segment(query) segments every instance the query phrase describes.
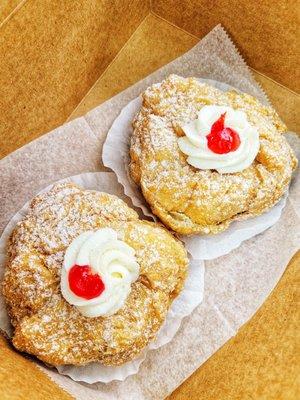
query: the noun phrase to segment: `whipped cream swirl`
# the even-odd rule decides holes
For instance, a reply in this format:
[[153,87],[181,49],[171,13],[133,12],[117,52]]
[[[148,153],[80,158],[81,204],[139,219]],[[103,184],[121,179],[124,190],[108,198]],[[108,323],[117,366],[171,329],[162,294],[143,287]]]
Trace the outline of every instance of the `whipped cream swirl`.
[[[259,135],[257,129],[249,123],[245,112],[224,106],[209,105],[211,106],[205,106],[199,111],[197,119],[183,126],[182,128],[186,136],[178,138],[178,143],[180,150],[187,156],[187,162],[196,168],[205,170],[214,169],[221,173],[230,173],[239,172],[249,167],[254,160],[259,150]],[[240,140],[240,146],[234,151],[229,152],[225,154],[218,154],[209,149],[206,136],[211,132],[212,125],[225,113],[224,126],[232,129],[238,133]]]
[[[124,304],[131,290],[131,284],[139,277],[139,265],[136,260],[134,249],[125,243],[117,238],[117,233],[112,229],[108,228],[104,228],[96,231],[86,231],[73,240],[67,249],[64,258],[63,266],[61,274],[61,289],[63,297],[71,304],[77,307],[81,314],[88,317],[108,316],[113,314],[119,310]],[[81,266],[90,266],[92,273],[99,275],[105,286],[104,290],[98,297],[87,300],[74,294],[69,285],[68,273],[74,265]]]

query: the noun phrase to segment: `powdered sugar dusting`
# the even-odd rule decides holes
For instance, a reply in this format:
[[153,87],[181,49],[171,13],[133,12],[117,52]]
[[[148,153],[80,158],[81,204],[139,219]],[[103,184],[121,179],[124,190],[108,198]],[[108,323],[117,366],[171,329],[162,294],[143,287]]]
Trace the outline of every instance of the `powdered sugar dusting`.
[[[19,349],[33,354],[45,361],[54,365],[69,364],[77,365],[95,361],[108,365],[119,365],[137,356],[154,336],[165,319],[169,307],[182,288],[186,276],[187,262],[186,252],[181,243],[163,228],[155,224],[138,220],[138,215],[116,196],[90,190],[84,190],[71,183],[62,183],[54,186],[51,190],[39,195],[33,199],[28,214],[16,227],[10,239],[8,264],[5,273],[3,288],[11,318],[15,328],[13,343]],[[87,230],[95,230],[102,227],[110,227],[116,230],[119,237],[135,249],[137,261],[140,265],[140,278],[132,285],[132,289],[123,308],[110,317],[86,318],[62,298],[60,291],[60,273],[66,247],[81,233]]]
[[[143,104],[133,123],[134,130],[131,139],[130,154],[131,158],[130,171],[132,178],[141,188],[144,196],[154,213],[169,227],[181,234],[203,233],[217,233],[226,229],[233,220],[246,218],[261,214],[273,206],[285,192],[290,181],[292,172],[296,166],[296,160],[291,149],[282,134],[287,129],[271,106],[264,106],[251,96],[233,91],[225,92],[200,82],[194,78],[184,78],[171,74],[167,79],[148,88],[143,94]],[[181,153],[177,144],[177,139],[184,134],[180,127],[196,118],[198,111],[205,105],[210,104],[228,106],[245,112],[249,121],[257,128],[260,136],[260,149],[256,159],[250,167],[238,173],[228,174],[220,174],[213,170],[203,171],[188,165],[185,154]]]

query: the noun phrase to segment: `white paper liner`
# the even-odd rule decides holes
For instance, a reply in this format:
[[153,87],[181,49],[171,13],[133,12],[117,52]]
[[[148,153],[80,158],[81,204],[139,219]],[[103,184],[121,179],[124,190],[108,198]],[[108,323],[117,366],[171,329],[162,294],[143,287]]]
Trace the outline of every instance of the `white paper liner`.
[[[157,219],[152,213],[143,196],[139,188],[130,177],[129,172],[129,167],[130,160],[129,151],[130,139],[132,132],[132,122],[135,116],[140,109],[142,104],[142,98],[138,97],[127,104],[122,110],[111,126],[103,146],[102,160],[104,165],[112,170],[116,173],[118,181],[123,186],[125,194],[130,198],[135,206],[141,208],[144,214],[151,217],[155,220]],[[219,234],[213,235],[203,235],[181,236],[181,240],[185,243],[187,249],[193,258],[199,260],[211,260],[226,254],[239,246],[243,241],[247,240],[269,228],[277,222],[286,203],[286,194],[274,207],[267,212],[259,216],[245,220],[233,222],[227,230]],[[237,90],[230,85],[213,80],[205,79],[198,79],[202,82],[214,86],[222,91]]]
[[[103,365],[95,362],[82,367],[68,366],[58,366],[57,369],[60,373],[71,377],[73,380],[85,382],[90,384],[98,382],[108,383],[114,380],[124,381],[129,375],[137,373],[141,364],[145,359],[147,351],[159,348],[172,340],[180,326],[183,318],[189,315],[203,301],[204,285],[204,262],[191,260],[189,266],[189,273],[183,290],[179,296],[173,302],[168,312],[166,320],[157,335],[155,341],[151,342],[138,358],[121,366],[112,367]],[[122,197],[122,189],[118,183],[114,174],[109,172],[97,172],[93,173],[84,173],[61,180],[57,182],[73,182],[86,189],[102,191]],[[28,212],[30,200],[14,215],[4,230],[0,239],[0,278],[2,281],[6,259],[6,247],[7,241],[17,222],[23,219]],[[6,332],[8,336],[12,336],[12,327],[6,311],[4,297],[0,291],[0,329]],[[40,192],[41,193],[48,190],[52,187],[52,183]]]

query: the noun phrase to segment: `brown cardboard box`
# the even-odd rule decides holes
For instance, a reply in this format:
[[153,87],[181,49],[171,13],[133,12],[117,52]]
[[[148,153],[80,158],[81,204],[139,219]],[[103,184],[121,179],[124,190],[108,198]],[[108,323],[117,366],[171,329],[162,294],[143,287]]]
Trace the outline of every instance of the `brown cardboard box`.
[[[0,74],[1,86],[0,113],[1,117],[0,132],[1,143],[0,156],[4,156],[67,120],[84,113],[189,49],[217,23],[222,23],[232,37],[276,108],[291,130],[299,131],[300,119],[296,110],[300,104],[299,96],[296,92],[300,85],[297,75],[298,48],[296,42],[295,4],[290,1],[213,1],[197,0],[165,1],[155,0],[150,3],[142,0],[36,1],[6,0],[0,4]],[[296,399],[300,389],[296,379],[299,374],[299,355],[296,350],[299,316],[296,306],[298,296],[295,283],[299,277],[299,254],[293,258],[279,284],[260,310],[244,328],[171,395],[169,399]],[[0,393],[2,399],[71,398],[52,382],[30,361],[17,354],[3,338],[0,343]]]

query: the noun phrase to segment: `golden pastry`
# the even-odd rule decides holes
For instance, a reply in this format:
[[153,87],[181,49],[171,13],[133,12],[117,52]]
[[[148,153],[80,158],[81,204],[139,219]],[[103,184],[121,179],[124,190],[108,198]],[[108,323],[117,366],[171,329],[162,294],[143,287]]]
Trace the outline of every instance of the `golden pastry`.
[[31,203],[30,210],[24,220],[18,223],[11,236],[8,249],[8,258],[3,285],[3,292],[14,329],[12,341],[17,349],[34,355],[52,365],[74,364],[80,365],[95,361],[108,365],[118,365],[131,360],[153,339],[164,321],[169,307],[183,287],[188,261],[186,252],[182,244],[160,225],[140,220],[136,212],[115,196],[94,191],[83,190],[74,184],[57,184],[49,191],[36,197]]
[[213,234],[226,230],[232,221],[257,216],[271,208],[281,197],[287,189],[291,179],[292,172],[296,167],[297,161],[292,150],[282,134],[286,131],[286,127],[272,108],[264,105],[250,95],[233,91],[224,92],[200,82],[194,78],[183,78],[172,74],[162,82],[151,86],[143,94],[143,104],[133,123],[134,130],[131,139],[130,154],[131,158],[130,169],[131,177],[140,188],[153,213],[158,216],[165,225],[180,234]]

